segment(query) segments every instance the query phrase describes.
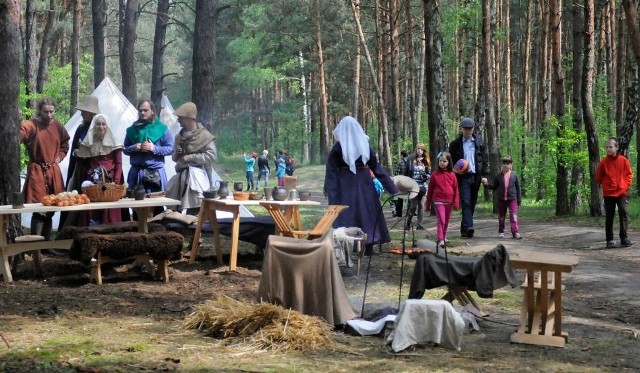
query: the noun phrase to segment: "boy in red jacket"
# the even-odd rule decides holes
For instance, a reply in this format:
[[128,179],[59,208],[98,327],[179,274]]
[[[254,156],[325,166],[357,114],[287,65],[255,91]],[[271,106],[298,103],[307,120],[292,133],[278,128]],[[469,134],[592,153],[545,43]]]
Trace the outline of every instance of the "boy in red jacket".
[[606,155],[599,163],[596,172],[595,179],[597,183],[601,184],[604,199],[606,244],[606,248],[615,248],[615,243],[613,240],[613,223],[616,205],[618,209],[620,224],[619,236],[621,241],[621,245],[625,247],[630,247],[634,243],[627,238],[628,216],[628,207],[629,197],[628,192],[632,182],[632,171],[629,160],[618,153],[618,141],[614,138],[609,138],[606,143]]
[[427,190],[427,195],[425,205],[425,210],[429,212],[432,201],[436,212],[438,247],[445,247],[446,235],[452,210],[458,210],[460,202],[459,198],[457,178],[453,172],[453,163],[451,153],[444,151],[437,154],[438,169],[432,173]]

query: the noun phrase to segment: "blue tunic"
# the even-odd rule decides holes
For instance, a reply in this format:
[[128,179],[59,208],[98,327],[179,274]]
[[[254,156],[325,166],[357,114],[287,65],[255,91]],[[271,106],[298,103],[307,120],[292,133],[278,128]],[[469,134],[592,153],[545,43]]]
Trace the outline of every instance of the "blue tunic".
[[396,186],[380,164],[372,149],[370,148],[370,158],[366,165],[362,163],[361,157],[356,160],[357,173],[353,174],[343,159],[341,146],[338,141],[332,148],[327,161],[324,188],[329,204],[346,205],[350,207],[343,211],[334,223],[333,227],[360,227],[367,235],[367,244],[380,243],[385,243],[390,241],[389,233],[383,213],[381,205],[372,180],[370,170],[375,176],[381,182],[387,192],[395,195],[398,191]]

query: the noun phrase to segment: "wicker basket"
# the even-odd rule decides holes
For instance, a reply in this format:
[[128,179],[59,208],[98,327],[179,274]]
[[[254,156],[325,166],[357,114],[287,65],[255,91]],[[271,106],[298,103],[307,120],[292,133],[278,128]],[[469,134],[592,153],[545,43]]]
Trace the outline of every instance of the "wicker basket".
[[91,202],[111,202],[116,201],[126,195],[126,191],[124,185],[116,184],[112,182],[105,182],[107,171],[102,165],[99,169],[102,181],[98,183],[83,189],[83,191],[89,198]]
[[119,184],[111,183],[101,183],[93,185],[82,190],[89,198],[91,202],[111,202],[116,201],[123,197],[126,192],[124,186]]

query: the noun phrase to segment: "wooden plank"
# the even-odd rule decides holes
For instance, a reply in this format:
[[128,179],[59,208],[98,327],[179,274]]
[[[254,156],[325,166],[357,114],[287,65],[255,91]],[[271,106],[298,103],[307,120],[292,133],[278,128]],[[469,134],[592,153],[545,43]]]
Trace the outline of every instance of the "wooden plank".
[[534,334],[512,333],[510,340],[513,343],[520,343],[537,345],[557,347],[565,347],[566,341],[565,337],[551,336],[547,336]]

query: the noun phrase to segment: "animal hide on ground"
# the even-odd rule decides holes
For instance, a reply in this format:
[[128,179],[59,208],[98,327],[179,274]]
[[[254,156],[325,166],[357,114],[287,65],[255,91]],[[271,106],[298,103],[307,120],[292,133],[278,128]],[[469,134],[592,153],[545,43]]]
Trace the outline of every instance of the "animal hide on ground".
[[[134,221],[130,221],[128,222],[123,222],[99,225],[79,227],[75,226],[68,226],[61,229],[56,235],[56,240],[68,239],[72,239],[78,235],[84,233],[107,234],[114,234],[126,232],[138,232],[138,222]],[[162,232],[166,230],[162,224],[156,223],[148,223],[148,232]]]

